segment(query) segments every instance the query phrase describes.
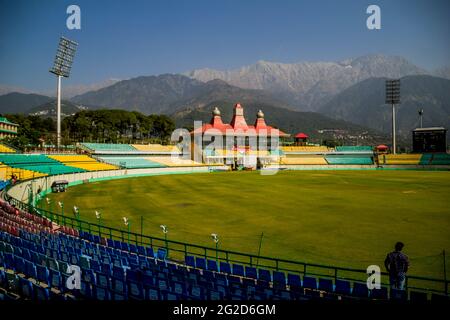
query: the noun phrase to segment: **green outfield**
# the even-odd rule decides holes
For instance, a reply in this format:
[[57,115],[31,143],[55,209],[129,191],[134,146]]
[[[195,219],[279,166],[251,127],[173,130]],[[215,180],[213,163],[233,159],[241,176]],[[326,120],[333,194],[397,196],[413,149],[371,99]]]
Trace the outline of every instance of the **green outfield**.
[[132,231],[139,232],[141,215],[144,219],[144,234],[162,237],[160,225],[165,224],[169,229],[168,238],[214,247],[210,234],[217,233],[220,238],[220,248],[257,254],[261,233],[263,232],[261,255],[313,263],[328,264],[346,267],[366,268],[370,264],[382,265],[386,253],[391,250],[395,242],[400,240],[406,244],[405,251],[411,258],[411,269],[410,274],[443,278],[443,250],[450,251],[450,172],[404,171],[369,171],[284,171],[272,176],[261,175],[257,172],[232,172],[158,176],[125,179],[91,183],[72,187],[65,193],[50,195],[54,202],[63,201],[66,208],[79,207],[82,219],[96,222],[94,210],[101,211],[104,225],[125,229],[122,216],[130,218]]

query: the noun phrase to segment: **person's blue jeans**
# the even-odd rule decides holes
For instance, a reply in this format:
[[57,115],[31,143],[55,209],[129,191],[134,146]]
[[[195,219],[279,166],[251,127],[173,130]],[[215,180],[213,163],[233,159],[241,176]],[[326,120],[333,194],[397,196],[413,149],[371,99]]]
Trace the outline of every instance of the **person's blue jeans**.
[[401,290],[405,290],[406,276],[406,274],[402,273],[395,275],[390,275],[390,284],[392,289]]

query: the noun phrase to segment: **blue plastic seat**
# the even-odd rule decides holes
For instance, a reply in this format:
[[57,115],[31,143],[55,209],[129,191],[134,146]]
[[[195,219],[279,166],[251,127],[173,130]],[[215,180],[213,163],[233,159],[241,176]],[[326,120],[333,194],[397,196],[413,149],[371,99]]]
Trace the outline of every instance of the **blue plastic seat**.
[[316,278],[307,276],[306,275],[303,279],[303,286],[304,288],[313,289],[317,289],[317,282]]
[[272,281],[270,271],[265,269],[258,269],[258,279],[263,280],[269,282],[271,282]]
[[95,284],[96,282],[96,274],[91,270],[82,270],[82,279],[87,282]]
[[233,269],[232,271],[233,275],[240,276],[244,277],[244,267],[241,265],[237,264],[233,264]]
[[153,257],[155,257],[154,252],[152,247],[147,247],[145,248],[146,250],[146,255],[149,257],[155,258]]
[[101,273],[97,273],[96,276],[96,284],[98,287],[105,288],[109,288],[109,277],[105,274]]
[[29,277],[36,279],[37,279],[37,271],[36,267],[34,263],[29,261],[25,261],[25,266],[26,270],[25,274]]
[[363,298],[367,298],[368,296],[368,291],[367,284],[365,283],[354,282],[353,285],[352,295],[356,297]]
[[119,294],[126,295],[127,287],[125,281],[122,279],[118,279],[113,277],[111,281],[111,290]]
[[95,286],[93,286],[93,296],[95,300],[99,300],[101,301],[106,300],[110,300],[110,294],[108,289],[103,287]]
[[154,288],[150,288],[146,290],[146,299],[151,300],[160,300],[160,295],[158,290]]
[[186,287],[184,283],[180,282],[173,282],[171,285],[171,291],[179,295],[186,295]]
[[220,267],[220,272],[225,273],[231,274],[231,267],[229,263],[227,262],[223,262],[221,261],[219,265]]
[[191,267],[195,268],[195,260],[194,256],[187,256],[189,255],[185,256],[185,261],[186,265]]
[[257,279],[257,269],[254,267],[246,266],[245,269],[245,276],[249,278],[256,279]]
[[211,271],[218,271],[218,269],[217,262],[214,260],[207,260],[207,269]]
[[167,253],[166,249],[160,248],[158,248],[157,253],[157,259],[161,260],[165,260],[167,255]]
[[59,271],[53,270],[52,269],[50,277],[51,281],[50,282],[52,287],[58,289],[58,290],[63,291],[64,287],[63,285],[61,273]]
[[146,254],[146,252],[145,247],[138,245],[137,248],[137,252],[140,256],[141,255],[145,256]]
[[90,266],[91,264],[91,269],[95,272],[100,272],[101,270],[101,265],[99,261],[95,260],[91,260]]
[[206,261],[205,259],[200,257],[196,257],[195,259],[195,263],[196,267],[202,269],[206,269]]
[[115,266],[114,264],[112,272],[112,276],[117,279],[124,280],[125,280],[125,273],[123,267]]
[[387,300],[388,298],[388,291],[386,287],[382,287],[379,289],[372,289],[370,292],[370,296],[372,299],[383,300]]
[[157,279],[157,282],[156,283],[160,291],[167,290],[168,290],[168,284],[166,280],[164,279]]
[[39,265],[36,266],[37,272],[37,280],[49,286],[49,271],[46,267]]
[[139,273],[138,269],[128,269],[126,273],[126,277],[127,281],[131,281],[138,282],[140,281],[140,271]]
[[199,286],[192,286],[189,291],[190,296],[194,298],[194,299],[203,300],[204,300],[204,294],[202,288]]
[[274,284],[279,285],[277,286],[285,287],[286,283],[286,279],[285,274],[284,272],[277,271],[273,271],[273,280]]
[[131,281],[127,281],[128,287],[128,296],[130,299],[137,300],[144,300],[144,293],[142,284],[140,283],[135,282]]
[[107,246],[110,247],[114,247],[114,241],[112,239],[108,238],[107,238],[106,242],[107,240]]
[[125,242],[121,242],[120,249],[124,251],[130,251],[129,248],[129,244]]
[[114,240],[113,242],[114,244],[114,248],[118,250],[121,250],[121,244],[122,242],[118,240]]
[[329,293],[333,292],[333,282],[331,279],[327,279],[319,278],[319,290],[329,292]]
[[34,292],[32,282],[27,279],[23,278],[19,278],[20,293],[22,297],[23,297],[26,299],[33,299],[34,297]]
[[301,284],[301,279],[299,275],[288,273],[288,282],[287,280],[289,287],[290,285],[291,290],[294,289],[298,289],[302,287]]
[[49,290],[38,285],[34,284],[33,285],[33,289],[35,297],[36,300],[43,301],[49,300],[50,296],[49,295]]
[[350,283],[349,281],[341,280],[337,279],[335,285],[335,293],[344,295],[348,295],[347,296],[351,294],[351,288]]
[[87,299],[89,299],[93,297],[93,293],[92,291],[91,284],[85,281],[81,281],[80,292],[81,296],[82,296]]
[[129,244],[129,251],[133,253],[138,253],[137,246],[133,244]]

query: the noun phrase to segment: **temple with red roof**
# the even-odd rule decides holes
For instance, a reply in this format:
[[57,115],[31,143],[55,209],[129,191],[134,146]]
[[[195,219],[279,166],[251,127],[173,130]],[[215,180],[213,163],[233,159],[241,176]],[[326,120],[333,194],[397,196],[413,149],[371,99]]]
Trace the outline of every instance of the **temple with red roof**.
[[[208,158],[219,158],[223,157],[223,151],[229,151],[225,158],[235,157],[236,153],[244,154],[248,154],[252,152],[257,152],[257,159],[266,157],[271,148],[271,140],[290,136],[290,135],[278,129],[266,124],[263,111],[259,110],[254,125],[248,125],[244,115],[244,110],[241,104],[237,103],[234,107],[233,118],[229,124],[223,123],[220,110],[216,107],[212,112],[212,117],[209,123],[204,124],[200,127],[194,129],[191,133],[194,137],[193,141],[197,141],[197,147],[199,144],[195,137],[202,140],[202,148],[204,149],[214,141],[218,136],[222,136],[222,142],[220,150],[215,150],[214,154],[209,154]],[[263,152],[258,152],[262,140],[266,145]]]

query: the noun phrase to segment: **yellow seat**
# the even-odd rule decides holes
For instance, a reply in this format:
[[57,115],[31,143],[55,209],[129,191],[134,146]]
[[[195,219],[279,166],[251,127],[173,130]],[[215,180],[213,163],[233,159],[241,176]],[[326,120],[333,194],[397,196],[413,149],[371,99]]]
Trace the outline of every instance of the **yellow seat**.
[[291,165],[326,165],[327,163],[324,157],[322,156],[301,156],[299,157],[284,157],[280,158],[280,164]]
[[46,174],[29,170],[11,167],[2,163],[0,163],[0,180],[8,180],[12,178],[12,175],[15,175],[18,179],[19,180],[24,180],[46,176]]
[[156,156],[154,157],[147,157],[144,159],[151,161],[162,164],[163,165],[171,167],[190,166],[204,166],[208,164],[201,163],[190,159],[173,158],[169,156],[164,157],[162,156]]
[[422,156],[421,154],[389,154],[385,155],[380,155],[378,156],[379,164],[398,165],[418,165]]
[[324,146],[282,146],[281,149],[284,152],[288,152],[286,153],[293,152],[325,152],[329,151],[328,147]]
[[1,143],[0,144],[0,153],[15,153],[15,150]]
[[161,152],[176,152],[178,153],[180,151],[177,146],[170,145],[152,144],[143,145],[141,144],[133,144],[132,146],[136,149],[140,151],[149,152],[156,152],[154,153]]
[[49,157],[62,163],[65,165],[91,171],[115,170],[119,167],[109,164],[100,162],[95,159],[90,157],[86,155],[50,155]]

